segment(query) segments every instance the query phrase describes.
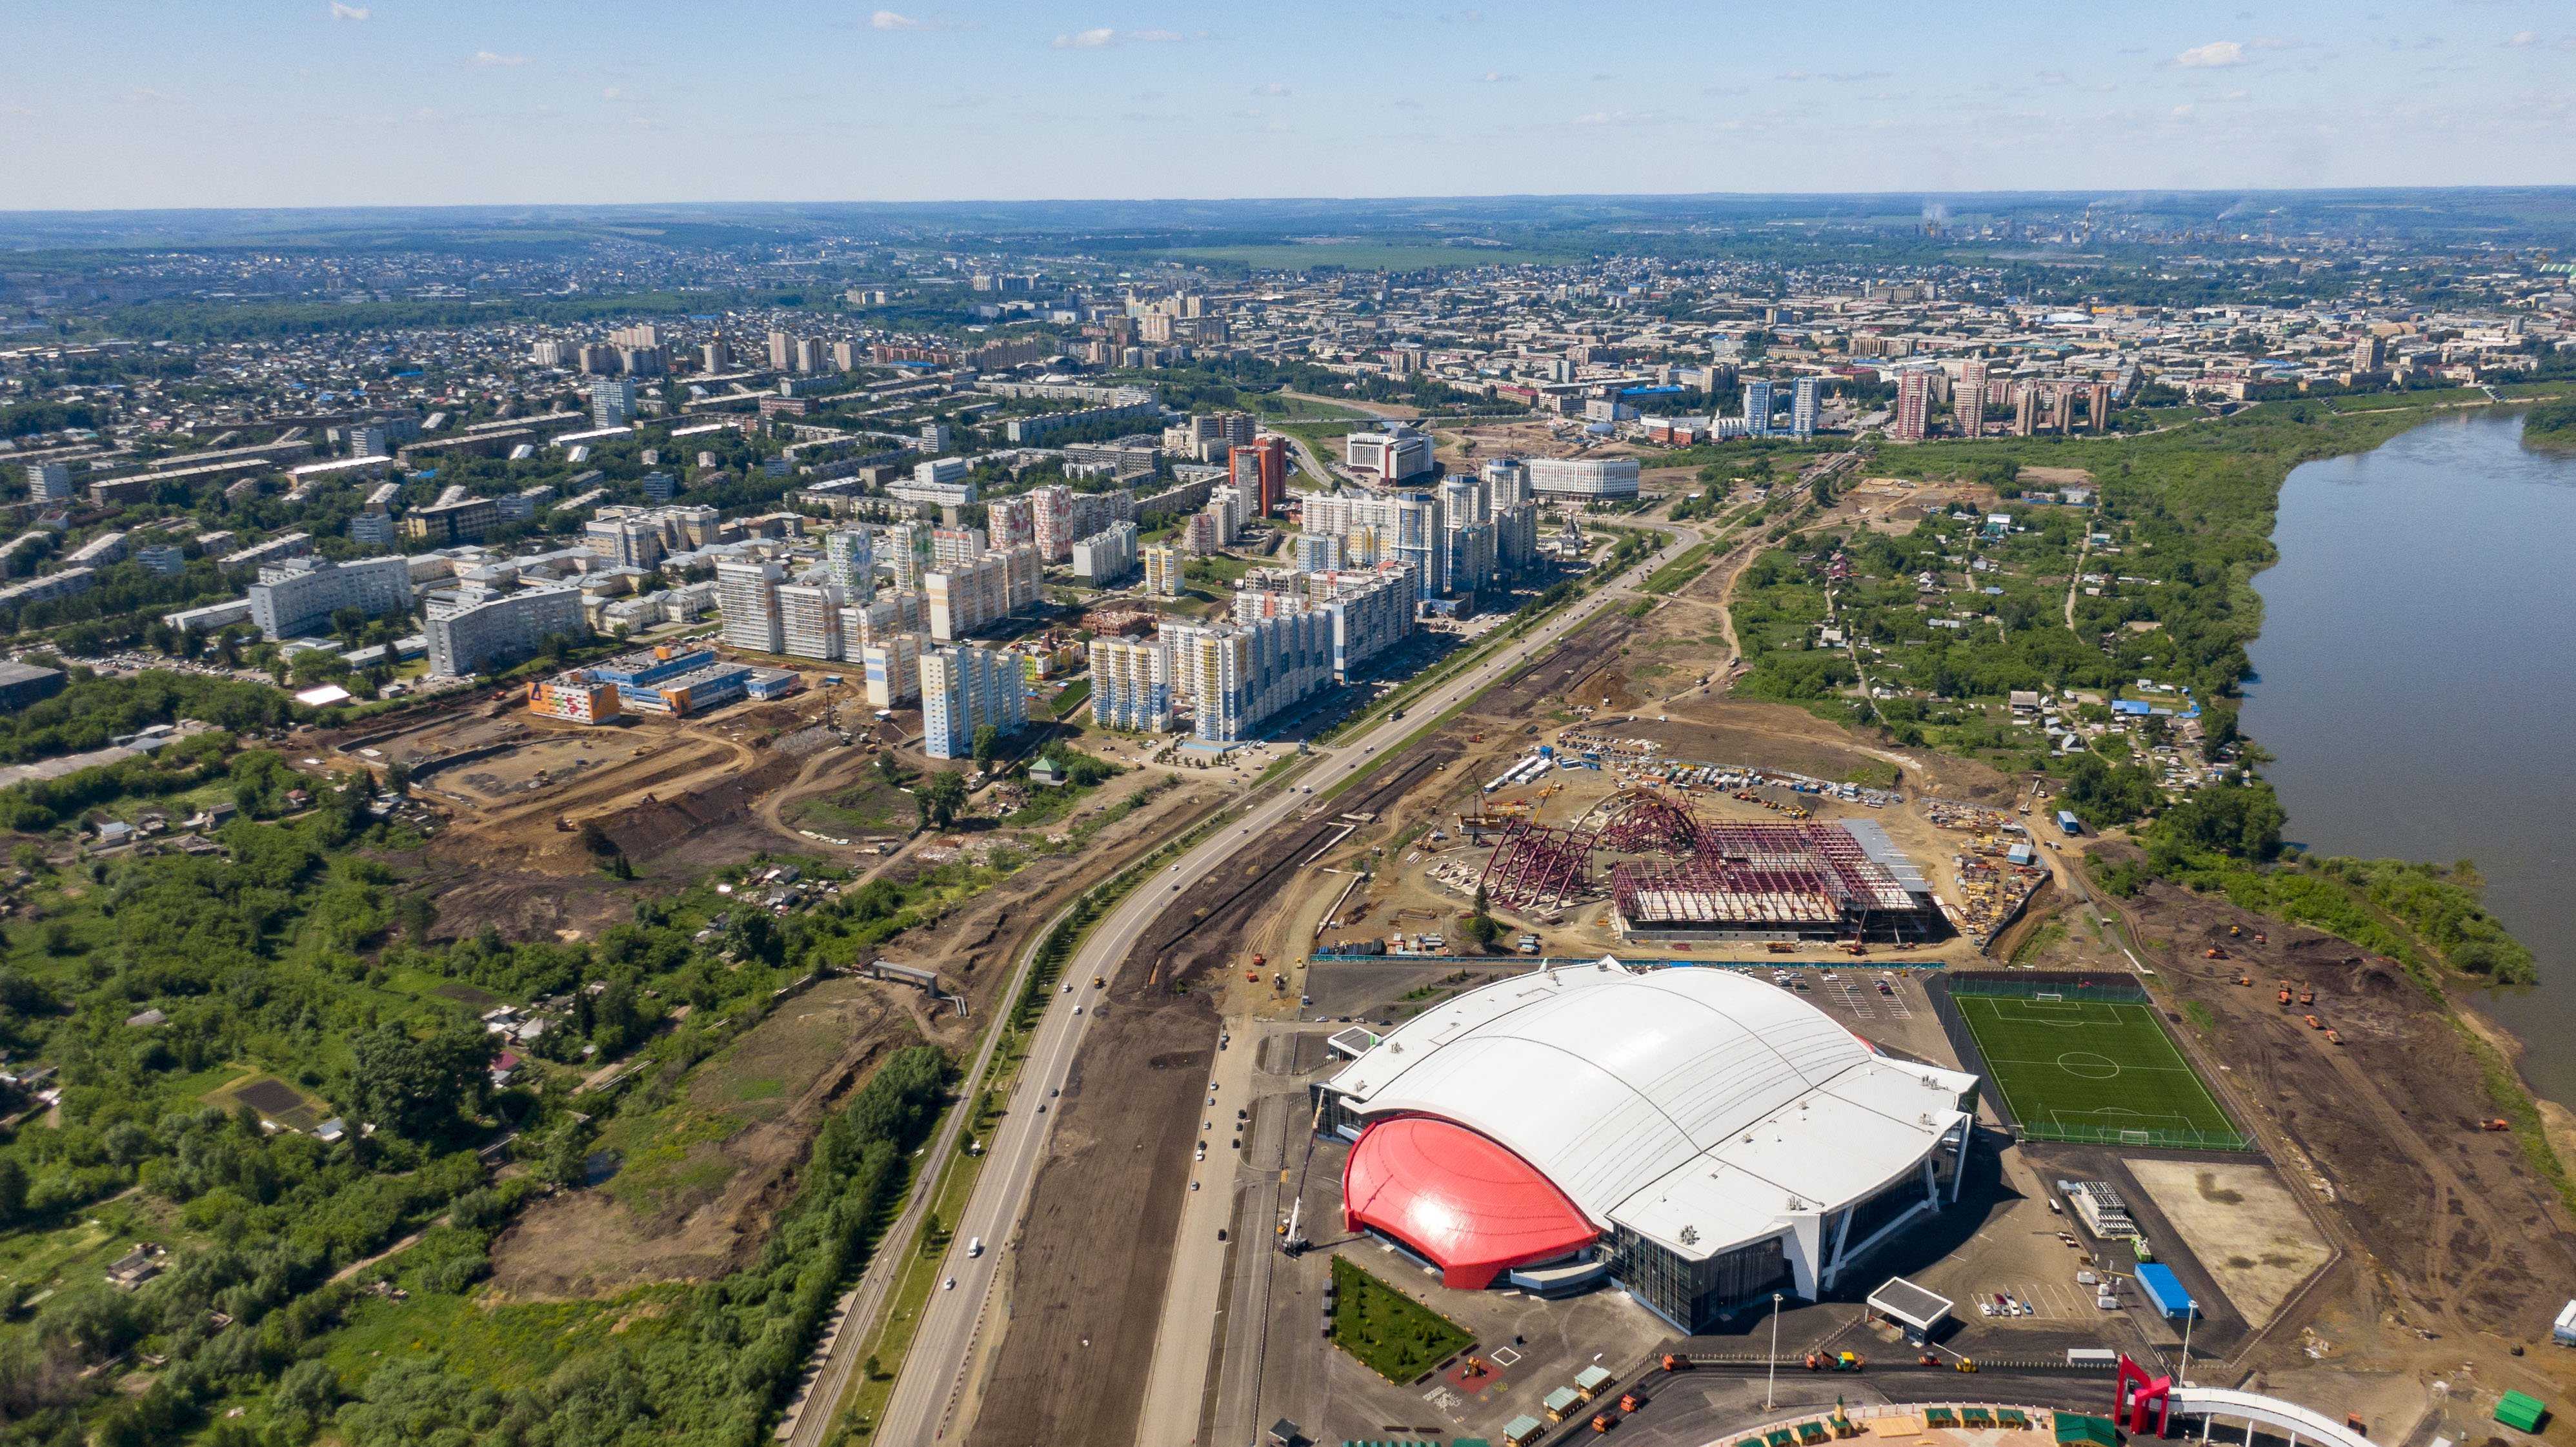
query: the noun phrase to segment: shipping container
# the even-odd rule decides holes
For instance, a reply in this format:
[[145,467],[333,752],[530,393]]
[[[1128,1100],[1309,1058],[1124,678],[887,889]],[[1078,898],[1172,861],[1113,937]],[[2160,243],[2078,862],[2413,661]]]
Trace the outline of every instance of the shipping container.
[[2170,1267],[2157,1263],[2143,1263],[2136,1269],[2136,1280],[2157,1310],[2169,1320],[2184,1320],[2193,1315],[2196,1309],[2195,1304]]

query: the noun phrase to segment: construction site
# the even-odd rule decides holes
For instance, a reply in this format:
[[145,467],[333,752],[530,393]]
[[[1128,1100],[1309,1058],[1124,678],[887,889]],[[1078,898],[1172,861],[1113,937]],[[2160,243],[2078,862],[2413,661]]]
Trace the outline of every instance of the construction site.
[[[2194,1374],[2288,1395],[2379,1440],[2476,1430],[2502,1390],[2565,1394],[2546,1344],[2550,1315],[2576,1282],[2565,1207],[2482,1096],[2475,1049],[2401,970],[2332,939],[2161,884],[2116,904],[2091,893],[2073,836],[2044,788],[1975,761],[1887,745],[1789,707],[1730,694],[1729,556],[1652,609],[1612,610],[1390,760],[1384,773],[1186,895],[1114,997],[1128,1023],[1085,1048],[1059,1139],[1008,1256],[1010,1313],[966,1380],[972,1441],[1135,1441],[1156,1320],[1172,1282],[1208,1250],[1224,1252],[1211,1389],[1200,1420],[1222,1434],[1288,1420],[1317,1440],[1388,1432],[1569,1440],[1588,1418],[1547,1405],[1598,1365],[1617,1383],[1581,1401],[1653,1400],[1610,1416],[1640,1441],[1698,1444],[1751,1408],[1718,1363],[1767,1361],[1760,1308],[1709,1337],[1684,1339],[1614,1292],[1565,1300],[1445,1287],[1392,1245],[1338,1230],[1346,1144],[1316,1135],[1308,1090],[1370,1041],[1491,981],[1605,954],[1678,966],[1765,964],[1771,984],[1821,1008],[1877,1051],[1948,1067],[1958,1060],[1916,969],[1946,965],[2148,979],[2164,1028],[2251,1148],[2221,1152],[2025,1140],[1997,1106],[1981,1105],[1961,1203],[1875,1257],[1862,1286],[1778,1317],[1783,1386],[1801,1360],[1894,1371],[1830,1389],[1907,1398],[1945,1391],[1961,1358],[2033,1401],[2065,1399],[2068,1351],[2189,1362]],[[1408,1381],[1382,1377],[1333,1342],[1334,1262],[1356,1266],[1447,1324],[1468,1344]],[[1956,1305],[1936,1347],[1916,1347],[1860,1298],[1891,1271]],[[1105,1243],[1093,1222],[1107,1199],[1141,1201],[1138,1244]],[[2126,1203],[2127,1232],[2075,1222],[2068,1204],[2095,1190]],[[1704,1378],[1660,1375],[1664,1358],[1713,1364]],[[1204,1216],[1198,1186],[1232,1194],[1230,1214]],[[1503,929],[1491,945],[1468,933],[1480,905]]]

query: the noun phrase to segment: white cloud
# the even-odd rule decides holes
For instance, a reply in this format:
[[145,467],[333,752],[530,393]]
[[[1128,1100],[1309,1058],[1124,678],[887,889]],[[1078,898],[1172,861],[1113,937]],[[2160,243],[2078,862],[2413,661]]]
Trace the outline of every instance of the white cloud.
[[871,28],[878,31],[913,31],[931,28],[925,21],[887,9],[877,9],[871,16],[869,22]]
[[1059,34],[1051,44],[1057,49],[1090,49],[1103,48],[1114,44],[1119,36],[1113,28],[1101,27],[1070,34]]
[[482,67],[516,67],[525,65],[529,58],[523,54],[511,54],[499,53],[486,49],[475,52],[471,59],[474,65]]
[[2525,30],[2517,32],[2504,42],[2505,46],[2511,48],[2525,48],[2538,44],[2538,37],[2534,31]]
[[1283,97],[1292,94],[1291,89],[1283,83],[1277,82],[1271,82],[1255,88],[1255,93],[1260,95],[1274,97]]
[[2191,117],[2195,108],[2189,104],[2182,104],[2174,107],[2171,112],[2172,117],[2179,119]]
[[1479,78],[1482,83],[1495,84],[1511,83],[1517,81],[1519,77],[1515,75],[1502,73],[1497,71],[1489,71]]
[[2243,43],[2232,41],[2217,41],[2185,50],[2175,57],[2175,64],[2185,67],[2225,67],[2243,63],[2245,59]]
[[1072,49],[1081,50],[1098,49],[1127,44],[1159,44],[1208,39],[1208,32],[1200,31],[1186,33],[1167,29],[1144,29],[1123,31],[1108,27],[1099,27],[1078,32],[1057,35],[1051,43],[1053,48],[1061,50]]
[[1181,32],[1159,29],[1149,29],[1126,32],[1122,37],[1125,41],[1140,43],[1174,43],[1186,39]]
[[602,98],[611,101],[619,101],[629,98],[627,93],[623,88],[615,86],[609,86],[602,91]]
[[341,0],[330,0],[328,7],[329,18],[335,21],[345,20],[363,23],[371,18],[371,10],[367,7],[341,3]]

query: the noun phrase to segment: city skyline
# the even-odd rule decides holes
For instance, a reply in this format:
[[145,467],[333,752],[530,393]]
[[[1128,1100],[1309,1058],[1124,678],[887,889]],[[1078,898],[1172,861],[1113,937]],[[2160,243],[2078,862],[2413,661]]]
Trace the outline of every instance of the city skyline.
[[1487,5],[1398,12],[1344,3],[1301,13],[1298,23],[1179,7],[778,3],[752,13],[660,5],[544,8],[300,1],[247,12],[206,4],[22,6],[0,74],[12,144],[0,171],[12,209],[1651,193],[1655,194],[2541,184],[2576,179],[2576,137],[2563,82],[2576,66],[2576,23],[2547,6],[2509,1],[2352,12],[2323,4],[2175,6],[2153,15],[2017,6],[1940,16],[1938,72],[1923,67],[1935,19],[1883,4],[1818,14]]

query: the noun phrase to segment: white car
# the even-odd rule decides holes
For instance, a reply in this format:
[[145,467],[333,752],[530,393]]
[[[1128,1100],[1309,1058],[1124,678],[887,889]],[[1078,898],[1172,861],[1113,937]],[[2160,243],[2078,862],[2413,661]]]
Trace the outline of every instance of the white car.
[[951,1290],[955,1289],[957,1283],[954,1277],[950,1277],[943,1280],[942,1290]]

